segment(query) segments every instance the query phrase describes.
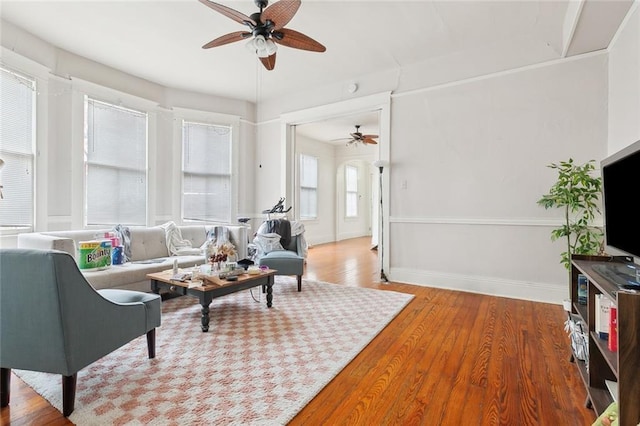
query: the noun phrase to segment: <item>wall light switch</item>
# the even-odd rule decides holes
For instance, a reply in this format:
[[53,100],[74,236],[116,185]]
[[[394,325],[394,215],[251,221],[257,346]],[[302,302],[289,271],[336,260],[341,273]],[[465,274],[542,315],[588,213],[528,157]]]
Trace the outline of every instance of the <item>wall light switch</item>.
[[407,189],[408,185],[408,183],[406,179],[402,181],[401,185],[401,189]]

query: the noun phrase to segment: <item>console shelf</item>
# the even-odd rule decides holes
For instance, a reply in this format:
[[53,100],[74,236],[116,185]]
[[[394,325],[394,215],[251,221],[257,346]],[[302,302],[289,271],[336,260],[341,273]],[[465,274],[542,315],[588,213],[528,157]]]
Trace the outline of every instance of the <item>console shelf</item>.
[[[610,267],[624,267],[623,259],[606,256],[595,256],[573,255],[571,265],[571,299],[572,313],[580,317],[589,329],[589,355],[587,363],[576,360],[578,370],[587,390],[588,402],[599,416],[614,400],[605,383],[606,379],[618,383],[619,426],[637,426],[640,421],[640,292],[623,289],[602,271]],[[618,350],[614,352],[609,350],[607,341],[599,338],[595,325],[595,299],[597,294],[604,294],[617,305],[617,326]],[[578,303],[578,274],[586,275],[588,282],[587,305]]]

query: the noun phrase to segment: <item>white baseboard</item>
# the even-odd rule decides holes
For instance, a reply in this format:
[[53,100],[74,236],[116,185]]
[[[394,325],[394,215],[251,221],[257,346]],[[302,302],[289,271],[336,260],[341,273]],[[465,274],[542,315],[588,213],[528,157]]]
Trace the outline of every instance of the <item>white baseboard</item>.
[[406,268],[391,268],[389,276],[390,281],[413,284],[422,286],[470,292],[489,295],[556,304],[561,305],[563,300],[568,298],[568,285],[508,280],[497,278],[438,273]]
[[337,236],[336,241],[340,241],[350,239],[364,237],[370,237],[372,236],[368,233],[358,232],[352,232],[348,233],[342,233],[338,235]]
[[330,235],[324,236],[314,236],[311,240],[305,233],[305,237],[309,246],[335,242],[335,238],[334,237]]

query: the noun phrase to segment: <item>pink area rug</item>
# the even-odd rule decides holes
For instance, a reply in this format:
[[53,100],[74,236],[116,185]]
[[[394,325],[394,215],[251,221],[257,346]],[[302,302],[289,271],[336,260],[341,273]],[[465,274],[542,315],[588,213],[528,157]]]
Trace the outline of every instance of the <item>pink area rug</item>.
[[[273,308],[267,308],[265,297],[257,288],[215,299],[211,306],[210,331],[204,334],[200,329],[200,306],[195,298],[183,297],[163,302],[162,326],[157,330],[156,359],[147,359],[146,338],[142,336],[79,372],[75,408],[69,419],[78,425],[285,425],[371,341],[409,302],[414,296],[396,292],[352,287],[304,280],[302,292],[298,293],[295,278],[275,277]],[[14,370],[25,382],[61,411],[61,380],[59,375]]]

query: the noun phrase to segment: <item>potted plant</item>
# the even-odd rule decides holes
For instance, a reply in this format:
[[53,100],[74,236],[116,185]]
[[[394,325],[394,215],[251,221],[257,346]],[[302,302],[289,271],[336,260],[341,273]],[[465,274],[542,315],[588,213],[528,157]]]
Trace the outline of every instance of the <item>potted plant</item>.
[[594,176],[595,166],[595,160],[591,160],[584,164],[580,165],[574,163],[573,159],[569,158],[569,160],[550,164],[546,167],[557,170],[558,176],[556,181],[550,189],[537,203],[546,209],[553,208],[560,208],[564,210],[564,225],[551,231],[551,241],[562,238],[566,238],[566,251],[561,253],[561,263],[570,271],[571,254],[578,254],[593,255],[601,252],[603,245],[603,232],[601,227],[594,226],[592,222],[596,215],[600,213],[599,203],[601,194],[602,180],[601,176]]

